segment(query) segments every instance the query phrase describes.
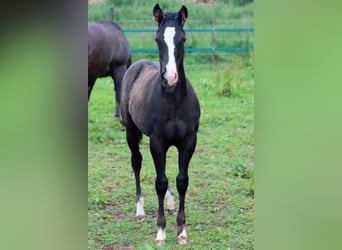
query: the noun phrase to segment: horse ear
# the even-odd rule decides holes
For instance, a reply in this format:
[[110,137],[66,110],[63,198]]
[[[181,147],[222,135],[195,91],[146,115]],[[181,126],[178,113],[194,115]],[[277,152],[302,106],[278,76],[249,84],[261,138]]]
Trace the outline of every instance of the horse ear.
[[159,23],[161,22],[163,14],[163,12],[159,5],[160,4],[156,4],[153,9],[153,20],[158,22]]
[[188,12],[186,7],[183,4],[179,12],[179,17],[181,25],[184,26],[184,25],[186,21],[188,16]]

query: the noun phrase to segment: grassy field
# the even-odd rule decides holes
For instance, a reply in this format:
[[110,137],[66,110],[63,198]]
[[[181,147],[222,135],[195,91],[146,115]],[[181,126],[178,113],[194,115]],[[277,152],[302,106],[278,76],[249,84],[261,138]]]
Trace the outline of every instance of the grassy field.
[[[202,112],[197,147],[190,164],[189,173],[189,186],[186,198],[186,225],[189,238],[189,245],[179,247],[176,243],[176,215],[166,215],[167,223],[167,243],[159,249],[254,249],[254,191],[253,186],[254,170],[254,66],[253,53],[246,54],[224,53],[215,56],[220,58],[219,64],[212,63],[212,55],[203,55],[201,60],[191,53],[186,54],[185,71],[199,97]],[[117,118],[113,116],[114,105],[113,84],[110,78],[97,80],[88,107],[88,205],[88,249],[155,249],[157,198],[154,188],[155,174],[152,158],[149,151],[148,137],[144,137],[141,144],[141,152],[144,159],[142,164],[141,179],[142,191],[145,198],[145,211],[147,215],[143,222],[135,221],[135,180],[130,164],[130,154],[125,138],[125,132],[119,130],[121,126]],[[178,195],[175,184],[177,173],[177,153],[175,148],[170,148],[167,157],[167,174],[171,187],[175,194],[175,200],[178,205]],[[150,55],[133,54],[133,61],[143,57],[151,58]],[[154,39],[149,46],[154,46]],[[152,7],[148,6],[148,12]]]

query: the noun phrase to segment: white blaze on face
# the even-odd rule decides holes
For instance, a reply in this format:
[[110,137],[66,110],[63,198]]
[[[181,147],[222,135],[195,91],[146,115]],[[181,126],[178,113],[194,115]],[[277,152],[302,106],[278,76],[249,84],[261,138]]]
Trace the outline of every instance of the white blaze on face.
[[174,52],[175,46],[174,41],[175,31],[175,27],[166,27],[165,31],[164,32],[164,40],[167,46],[168,52],[168,61],[166,65],[166,71],[164,74],[165,79],[168,81],[168,85],[170,86],[174,86],[178,80],[178,76]]

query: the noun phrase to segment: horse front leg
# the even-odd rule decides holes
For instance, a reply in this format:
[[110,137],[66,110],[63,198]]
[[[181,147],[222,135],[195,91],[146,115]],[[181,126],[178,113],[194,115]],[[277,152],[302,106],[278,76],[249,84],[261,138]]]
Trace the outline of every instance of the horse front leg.
[[188,174],[188,169],[189,163],[194,152],[196,146],[196,142],[197,138],[196,134],[193,134],[185,140],[182,144],[177,147],[179,152],[179,173],[176,178],[177,188],[179,195],[179,208],[177,218],[177,223],[178,227],[177,234],[177,244],[188,244],[188,239],[185,227],[185,197],[188,186],[189,179]]
[[156,238],[156,242],[157,246],[165,244],[166,240],[166,235],[165,231],[166,225],[166,221],[164,213],[164,200],[168,187],[168,180],[165,174],[166,149],[163,145],[162,141],[160,141],[157,137],[152,135],[150,139],[150,149],[154,163],[157,177],[156,175],[155,187],[158,198],[158,215],[157,222],[158,230]]

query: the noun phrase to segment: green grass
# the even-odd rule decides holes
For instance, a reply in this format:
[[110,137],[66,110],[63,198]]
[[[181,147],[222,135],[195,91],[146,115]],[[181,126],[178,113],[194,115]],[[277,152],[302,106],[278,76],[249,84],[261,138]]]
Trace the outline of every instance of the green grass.
[[[162,249],[253,249],[253,219],[254,215],[253,204],[253,170],[254,140],[253,117],[254,98],[253,67],[239,57],[235,57],[231,63],[226,63],[224,67],[193,67],[185,70],[199,97],[202,113],[196,151],[190,163],[190,182],[186,200],[186,209],[189,244],[185,247],[176,246],[176,217],[167,215],[167,243]],[[135,222],[135,183],[130,164],[130,154],[125,139],[125,133],[121,131],[118,119],[113,116],[114,101],[111,78],[103,78],[96,83],[89,105],[88,140],[89,184],[88,188],[89,196],[89,249],[99,249],[106,247],[116,249],[153,249],[156,232],[157,197],[154,188],[155,172],[148,144],[148,138],[144,137],[140,147],[144,158],[141,176],[143,193],[145,197],[145,209],[147,216],[144,222]],[[229,69],[239,70],[231,78],[236,82],[230,96],[216,94],[220,83],[214,82],[219,72]],[[177,156],[175,148],[170,148],[167,158],[167,175],[174,191],[176,201],[178,196],[175,186],[175,180],[177,173]]]

